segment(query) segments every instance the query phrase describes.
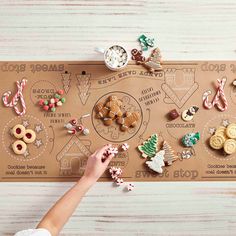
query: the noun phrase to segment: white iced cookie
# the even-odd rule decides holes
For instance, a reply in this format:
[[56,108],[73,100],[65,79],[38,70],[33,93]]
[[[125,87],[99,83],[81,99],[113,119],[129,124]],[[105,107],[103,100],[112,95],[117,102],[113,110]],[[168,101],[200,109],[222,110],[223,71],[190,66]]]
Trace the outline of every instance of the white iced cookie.
[[33,143],[35,141],[36,137],[36,135],[34,131],[30,129],[27,129],[25,132],[25,134],[23,138],[23,141],[26,143]]
[[25,133],[25,127],[23,125],[19,124],[15,125],[12,129],[11,132],[14,136],[15,137],[18,139],[20,139],[24,137]]
[[20,155],[24,154],[25,153],[27,149],[27,145],[21,140],[19,140],[15,141],[12,145],[12,148],[15,154]]

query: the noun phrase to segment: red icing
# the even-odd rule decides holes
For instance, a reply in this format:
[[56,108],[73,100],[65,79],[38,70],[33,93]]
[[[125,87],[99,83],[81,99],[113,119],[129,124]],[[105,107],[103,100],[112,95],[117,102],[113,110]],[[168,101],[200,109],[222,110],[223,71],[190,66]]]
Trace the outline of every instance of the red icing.
[[22,150],[22,145],[20,144],[18,144],[17,147],[18,150]]
[[20,134],[21,133],[21,129],[19,128],[17,128],[16,131],[17,134]]
[[32,135],[31,133],[26,133],[26,137],[29,139],[31,139]]

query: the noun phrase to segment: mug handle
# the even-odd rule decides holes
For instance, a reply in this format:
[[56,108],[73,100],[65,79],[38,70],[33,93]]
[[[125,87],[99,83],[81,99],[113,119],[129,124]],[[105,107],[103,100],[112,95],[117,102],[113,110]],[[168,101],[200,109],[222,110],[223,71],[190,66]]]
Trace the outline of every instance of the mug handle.
[[105,49],[98,47],[97,48],[96,46],[95,51],[103,54],[105,53]]

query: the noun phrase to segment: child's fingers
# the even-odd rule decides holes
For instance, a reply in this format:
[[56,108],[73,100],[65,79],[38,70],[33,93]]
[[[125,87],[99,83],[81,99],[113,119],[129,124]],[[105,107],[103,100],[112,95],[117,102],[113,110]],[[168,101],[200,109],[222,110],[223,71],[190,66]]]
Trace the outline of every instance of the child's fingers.
[[112,145],[108,144],[104,146],[100,149],[96,151],[98,152],[95,154],[97,157],[102,158],[102,157],[104,153],[104,152]]
[[111,155],[107,158],[106,159],[104,162],[105,165],[108,165],[114,156],[115,155]]
[[103,147],[96,150],[95,151],[92,155],[92,156],[96,157],[96,156],[100,150],[106,147],[108,145],[103,146]]

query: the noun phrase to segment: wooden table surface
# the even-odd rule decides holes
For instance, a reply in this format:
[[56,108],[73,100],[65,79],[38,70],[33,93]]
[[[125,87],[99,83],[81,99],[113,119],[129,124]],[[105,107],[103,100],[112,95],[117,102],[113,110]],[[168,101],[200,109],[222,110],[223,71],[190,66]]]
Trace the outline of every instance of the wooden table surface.
[[[126,46],[130,49],[137,46],[136,38],[143,32],[156,38],[165,60],[176,59],[184,60],[205,59],[224,60],[236,58],[236,0],[178,0],[174,1],[146,0],[127,1],[123,0],[83,0],[0,0],[0,60],[98,60],[103,59],[93,51],[95,46],[105,47],[117,42]],[[111,183],[99,183],[87,194],[82,203],[64,229],[61,235],[175,235],[183,236],[200,235],[236,235],[236,187],[235,182],[222,182],[136,183],[135,191],[126,194],[119,188],[114,188]],[[34,227],[47,210],[73,183],[0,183],[0,235],[11,235],[18,230]]]

